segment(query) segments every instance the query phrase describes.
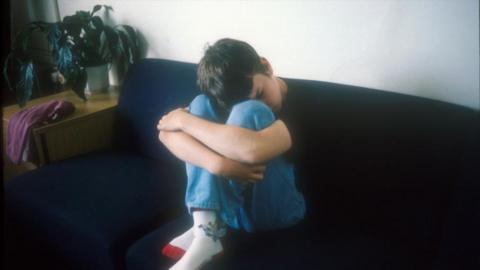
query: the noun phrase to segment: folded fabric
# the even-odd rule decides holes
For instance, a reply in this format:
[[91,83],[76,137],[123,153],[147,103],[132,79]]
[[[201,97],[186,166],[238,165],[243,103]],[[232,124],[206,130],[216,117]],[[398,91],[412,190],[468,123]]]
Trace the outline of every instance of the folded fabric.
[[32,152],[30,148],[30,138],[31,128],[60,119],[74,112],[75,108],[74,104],[68,101],[62,100],[53,100],[43,104],[37,105],[30,108],[23,109],[17,112],[10,118],[7,130],[7,155],[14,164],[19,164],[23,161],[28,160]]

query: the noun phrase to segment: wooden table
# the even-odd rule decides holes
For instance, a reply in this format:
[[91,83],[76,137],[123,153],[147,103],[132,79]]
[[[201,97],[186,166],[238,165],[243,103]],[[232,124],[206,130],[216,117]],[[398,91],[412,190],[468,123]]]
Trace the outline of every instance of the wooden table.
[[111,146],[114,118],[114,114],[118,101],[119,87],[111,87],[103,93],[97,93],[87,96],[86,102],[77,96],[72,90],[68,90],[52,95],[35,99],[28,102],[25,107],[21,108],[17,105],[8,106],[3,108],[3,120],[4,138],[3,142],[4,150],[4,159],[5,163],[14,164],[5,156],[6,136],[9,119],[15,113],[23,109],[28,108],[56,99],[64,100],[72,102],[76,108],[74,112],[63,119],[36,127],[32,129],[34,148],[30,150],[37,151],[38,160],[34,161],[35,166],[40,166],[92,151]]

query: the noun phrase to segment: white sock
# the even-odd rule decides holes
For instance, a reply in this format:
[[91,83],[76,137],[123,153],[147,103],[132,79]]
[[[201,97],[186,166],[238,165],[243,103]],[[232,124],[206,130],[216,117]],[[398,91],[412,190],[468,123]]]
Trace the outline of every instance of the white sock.
[[223,236],[225,228],[218,227],[220,223],[216,216],[216,212],[210,211],[197,210],[193,212],[193,218],[194,222],[193,233],[194,236],[193,241],[185,254],[170,270],[196,270],[201,268],[206,263],[211,260],[213,256],[220,254],[223,250],[219,237]]
[[194,236],[193,235],[193,227],[192,227],[181,235],[173,239],[169,244],[176,247],[183,249],[186,251],[191,244],[193,240]]
[[162,252],[162,254],[174,260],[179,260],[184,254],[191,244],[193,240],[194,236],[193,235],[193,227],[192,227],[181,235],[177,237],[170,241],[167,245],[163,247]]

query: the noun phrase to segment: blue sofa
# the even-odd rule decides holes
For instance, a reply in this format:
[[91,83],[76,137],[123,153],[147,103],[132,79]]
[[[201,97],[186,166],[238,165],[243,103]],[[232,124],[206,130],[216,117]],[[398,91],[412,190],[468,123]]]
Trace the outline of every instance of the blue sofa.
[[[384,91],[316,81],[286,79],[290,89],[291,112],[298,125],[296,173],[299,188],[306,196],[307,210],[306,219],[292,228],[251,234],[231,230],[224,240],[225,256],[207,265],[204,269],[370,269],[480,269],[479,250],[480,207],[479,138],[479,112],[471,109],[438,101]],[[198,92],[196,85],[196,65],[159,59],[144,59],[135,65],[128,74],[121,91],[115,125],[115,143],[113,147],[51,164],[16,177],[5,185],[6,269],[89,269],[126,269],[130,270],[167,269],[173,263],[160,255],[160,248],[173,237],[192,225],[183,203],[186,180],[183,163],[174,158],[158,141],[156,124],[161,115],[176,107],[186,105]]]

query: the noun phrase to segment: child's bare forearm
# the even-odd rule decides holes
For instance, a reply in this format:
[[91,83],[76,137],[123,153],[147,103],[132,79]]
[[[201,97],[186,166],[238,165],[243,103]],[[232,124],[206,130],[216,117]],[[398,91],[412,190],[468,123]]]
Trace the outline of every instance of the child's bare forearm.
[[195,166],[203,168],[213,174],[240,181],[255,182],[262,180],[265,169],[265,165],[249,165],[224,157],[207,147],[191,136],[183,132],[179,131],[169,132],[171,131],[160,131],[159,136],[160,141],[168,148],[170,152],[178,158]]
[[206,120],[191,114],[183,108],[178,108],[163,116],[156,127],[160,130],[169,131],[182,131],[196,139],[210,149],[227,158],[249,164],[253,164],[265,162],[286,151],[291,147],[291,137],[288,129],[281,120],[277,120],[269,126],[261,130],[252,130],[233,125],[221,124]]
[[171,153],[181,160],[205,169],[214,174],[218,174],[220,165],[222,162],[223,157],[213,151],[191,136],[181,131],[172,132],[168,131],[159,131],[159,140],[168,148]]
[[182,126],[182,130],[212,149],[225,156],[234,160],[246,163],[253,164],[265,162],[286,151],[291,147],[291,138],[288,129],[282,121],[276,121],[268,127],[260,131],[256,131],[232,125],[220,124],[208,121],[192,115],[183,118]]

